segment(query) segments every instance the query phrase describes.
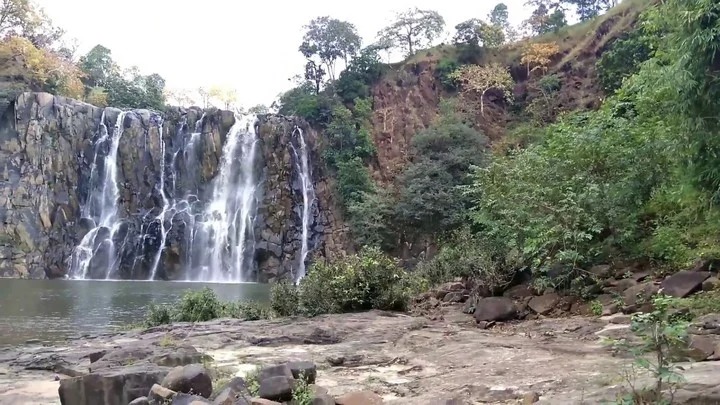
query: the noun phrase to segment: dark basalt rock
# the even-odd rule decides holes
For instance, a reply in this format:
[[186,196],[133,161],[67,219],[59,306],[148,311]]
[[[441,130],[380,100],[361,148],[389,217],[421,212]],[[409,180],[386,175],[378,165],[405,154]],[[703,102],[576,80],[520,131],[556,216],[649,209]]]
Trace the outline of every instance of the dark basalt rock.
[[[92,188],[90,177],[101,119],[111,131],[121,111],[115,108],[100,108],[78,101],[45,93],[23,93],[8,103],[6,95],[0,107],[0,154],[7,180],[0,184],[0,277],[55,278],[67,276],[68,259],[82,238],[95,225],[81,217],[80,209],[86,202]],[[147,279],[162,241],[157,215],[162,211],[163,198],[157,187],[164,164],[165,191],[174,196],[197,195],[191,202],[200,209],[211,193],[212,181],[217,174],[226,134],[234,122],[233,112],[192,108],[171,108],[161,114],[146,110],[129,110],[122,123],[123,131],[118,148],[119,217],[124,221],[114,238],[119,265],[112,277],[123,279]],[[269,114],[261,116],[257,128],[259,138],[256,171],[262,189],[258,194],[258,210],[253,233],[256,238],[255,268],[246,277],[263,281],[289,277],[292,269],[297,267],[300,253],[302,192],[292,146],[299,150],[297,127],[303,129],[308,148],[316,199],[311,207],[308,261],[323,255],[342,254],[347,242],[345,227],[339,221],[317,147],[317,135],[300,119]],[[156,277],[166,279],[184,279],[189,251],[189,216],[177,213],[172,220],[171,232],[166,237]],[[108,263],[106,258],[93,258],[88,273],[90,277],[104,278]],[[192,150],[186,149],[187,139],[204,113],[196,146]],[[101,145],[100,156],[107,152],[110,145]],[[158,131],[162,121],[163,132]]]

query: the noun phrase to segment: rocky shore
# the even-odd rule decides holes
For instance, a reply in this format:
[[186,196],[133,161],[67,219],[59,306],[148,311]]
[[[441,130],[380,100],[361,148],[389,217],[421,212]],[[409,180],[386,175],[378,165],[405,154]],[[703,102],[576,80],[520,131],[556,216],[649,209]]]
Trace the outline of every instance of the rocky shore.
[[[632,360],[616,354],[600,341],[604,337],[629,337],[629,316],[621,314],[596,318],[576,316],[508,322],[488,327],[462,312],[463,304],[442,303],[429,318],[376,311],[362,313],[248,322],[226,319],[194,324],[176,324],[110,335],[92,336],[51,347],[29,345],[0,350],[0,404],[125,404],[166,397],[163,403],[272,404],[271,400],[292,402],[291,391],[302,378],[309,378],[305,393],[311,393],[313,404],[463,404],[482,403],[565,404],[596,403],[612,399],[627,386],[623,370]],[[686,382],[674,398],[681,403],[706,404],[720,402],[720,363],[713,361],[683,364]],[[720,317],[708,315],[694,325],[694,334],[711,340],[720,336]],[[643,375],[637,375],[636,385],[650,383]]]

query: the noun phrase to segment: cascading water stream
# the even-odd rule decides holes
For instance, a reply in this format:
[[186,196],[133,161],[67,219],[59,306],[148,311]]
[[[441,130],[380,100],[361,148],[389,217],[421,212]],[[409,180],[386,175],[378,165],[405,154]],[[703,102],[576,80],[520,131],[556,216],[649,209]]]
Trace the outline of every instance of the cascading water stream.
[[174,211],[174,204],[171,205],[169,197],[166,195],[165,186],[165,153],[166,149],[164,140],[163,139],[163,123],[162,118],[159,118],[158,124],[158,128],[160,148],[160,178],[158,186],[158,190],[161,196],[163,205],[161,211],[155,220],[159,222],[160,236],[160,243],[154,258],[150,272],[149,280],[154,280],[156,276],[158,267],[170,228],[165,226],[166,215],[172,207]]
[[291,141],[290,144],[294,154],[296,166],[301,183],[303,201],[302,214],[301,251],[296,274],[294,276],[296,283],[305,276],[306,269],[305,263],[309,249],[309,235],[311,207],[315,199],[315,195],[313,186],[311,169],[309,164],[307,146],[304,137],[302,129],[296,127],[293,133],[298,135],[298,139],[300,146],[300,155]]
[[[109,135],[105,121],[105,112],[103,111],[100,126],[100,133],[95,145],[95,152],[91,168],[90,187],[88,198],[81,211],[84,218],[91,222],[94,226],[83,238],[70,257],[70,278],[85,279],[89,276],[91,261],[102,248],[106,256],[105,271],[104,278],[110,278],[116,265],[115,249],[113,239],[121,224],[120,220],[117,215],[118,209],[119,188],[117,182],[117,158],[119,143],[123,133],[126,112],[120,112],[117,119],[111,135]],[[102,157],[101,153],[106,142],[110,142],[106,155]],[[102,170],[98,173],[98,158],[102,159]],[[98,242],[97,237],[103,238]]]
[[255,244],[253,227],[256,208],[256,194],[257,182],[254,170],[257,139],[255,131],[255,116],[240,117],[236,115],[234,124],[228,133],[222,153],[222,159],[218,176],[214,181],[212,198],[198,222],[193,242],[193,249],[199,256],[194,264],[196,269],[190,273],[195,275],[195,281],[224,282],[244,282],[248,271],[253,269]]

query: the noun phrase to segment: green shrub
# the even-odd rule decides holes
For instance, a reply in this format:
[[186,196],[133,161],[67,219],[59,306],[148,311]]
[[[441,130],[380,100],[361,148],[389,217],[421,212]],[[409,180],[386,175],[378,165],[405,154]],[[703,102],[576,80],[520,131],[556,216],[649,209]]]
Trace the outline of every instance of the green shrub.
[[646,35],[641,28],[633,31],[616,40],[611,45],[610,49],[602,54],[596,63],[596,67],[601,87],[609,94],[620,88],[624,79],[638,72],[640,68],[640,64],[649,59],[652,55],[652,51],[651,38]]
[[713,313],[720,313],[720,290],[713,290],[711,291],[703,291],[686,298],[678,299],[673,302],[674,307],[678,309],[685,309],[689,311],[692,316],[700,316]]
[[281,281],[271,286],[270,295],[271,308],[278,316],[290,316],[294,315],[298,312],[299,304],[299,300],[296,287],[292,284],[286,281]]
[[538,81],[538,85],[543,94],[548,95],[556,92],[560,90],[562,85],[561,78],[556,74],[549,74],[541,77]]
[[224,306],[212,289],[206,287],[198,291],[191,291],[184,294],[176,308],[175,321],[182,322],[201,322],[216,319],[222,317],[224,311]]
[[387,188],[378,188],[373,192],[365,192],[358,195],[358,199],[352,202],[348,208],[349,212],[349,223],[356,243],[361,246],[373,246],[378,247],[385,251],[389,251],[397,246],[398,231],[395,227],[396,222],[395,211],[395,199]]
[[247,301],[243,302],[227,303],[223,303],[222,317],[230,317],[240,319],[247,321],[252,321],[256,320],[267,319],[271,317],[271,310],[266,306],[256,302]]
[[222,302],[208,286],[201,290],[185,292],[177,304],[173,305],[150,305],[146,314],[145,326],[154,326],[176,322],[202,322],[224,317],[231,317],[249,321],[251,320],[268,319],[272,315],[270,309],[257,302]]
[[[298,303],[297,312],[309,316],[314,316],[327,313],[339,313],[374,309],[402,311],[406,309],[412,296],[426,287],[424,280],[414,277],[400,268],[395,260],[384,254],[377,248],[365,248],[359,254],[344,257],[331,262],[317,262],[308,270],[308,275],[301,280],[297,288]],[[287,291],[296,287],[287,284],[282,287],[278,287],[277,294],[273,294],[272,308],[280,308],[287,313],[291,312],[286,303],[280,301],[293,294]]]
[[634,367],[647,372],[651,375],[654,381],[654,386],[646,389],[637,389],[631,386],[632,392],[623,403],[637,403],[670,404],[664,399],[663,390],[677,388],[677,384],[684,379],[680,373],[683,369],[675,363],[677,353],[681,353],[687,346],[687,335],[688,321],[682,314],[672,310],[675,299],[661,295],[653,298],[653,312],[633,314],[630,329],[636,336],[639,341],[631,342],[614,340],[610,341],[616,348],[623,349],[634,357]]
[[292,391],[292,403],[296,405],[312,405],[314,396],[313,391],[306,379],[302,373],[296,381]]
[[436,68],[435,73],[436,78],[437,78],[446,90],[451,91],[456,90],[458,86],[458,82],[451,74],[458,69],[459,65],[456,61],[446,58],[442,58],[439,62]]
[[337,187],[342,202],[347,210],[354,203],[362,201],[363,193],[373,192],[373,183],[368,170],[361,158],[355,157],[337,163]]
[[169,324],[172,322],[172,318],[171,307],[167,305],[159,305],[151,304],[148,309],[146,315],[144,323],[146,326],[151,327],[160,325],[165,324]]
[[468,229],[461,229],[444,242],[437,255],[428,261],[421,262],[416,270],[420,276],[427,280],[432,285],[437,285],[457,278],[470,279],[494,292],[499,292],[510,282],[518,267],[517,263],[512,262],[512,252],[500,252],[480,235],[474,234]]

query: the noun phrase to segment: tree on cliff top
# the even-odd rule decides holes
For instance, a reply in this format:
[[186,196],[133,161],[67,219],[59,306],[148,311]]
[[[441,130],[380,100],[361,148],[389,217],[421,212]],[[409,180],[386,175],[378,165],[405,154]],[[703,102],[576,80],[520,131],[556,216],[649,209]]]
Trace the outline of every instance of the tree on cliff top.
[[414,8],[396,14],[396,21],[389,26],[380,31],[378,34],[382,41],[386,41],[391,43],[396,47],[403,49],[408,56],[413,54],[420,47],[428,46],[431,42],[440,36],[443,31],[445,23],[444,19],[437,11]]
[[456,45],[463,44],[476,47],[483,46],[491,48],[500,46],[504,41],[504,35],[503,31],[500,27],[488,24],[482,20],[476,19],[471,19],[456,25],[456,33],[453,40]]
[[498,3],[488,16],[488,20],[491,25],[498,28],[503,32],[505,41],[508,42],[513,42],[517,40],[518,33],[512,26],[509,21],[509,12],[506,4],[502,3]]
[[238,99],[237,90],[232,88],[216,85],[211,87],[208,92],[208,96],[213,99],[220,101],[226,110],[230,110],[236,103]]
[[328,16],[324,16],[313,19],[309,24],[305,26],[306,32],[304,36],[303,41],[299,48],[300,52],[309,60],[316,56],[321,60],[317,65],[324,65],[331,80],[335,80],[335,64],[337,59],[342,58],[347,63],[350,57],[354,55],[359,51],[361,43],[361,39],[357,32],[356,27],[351,23],[332,18]]
[[119,74],[119,67],[112,58],[110,49],[98,44],[89,51],[86,55],[81,57],[78,64],[85,73],[85,84],[91,87],[103,87],[107,86],[109,77],[113,75]]
[[10,35],[19,36],[26,38],[36,46],[44,48],[48,47],[60,39],[64,32],[63,30],[53,25],[51,20],[45,13],[43,9],[36,6],[29,0],[0,0],[0,36],[6,36]]
[[534,5],[536,8],[528,19],[523,22],[526,29],[531,34],[535,34],[540,35],[551,32],[556,32],[561,28],[567,26],[565,11],[561,6],[561,2],[556,2],[544,0],[530,0],[525,5]]
[[46,49],[37,47],[27,38],[16,36],[10,36],[0,43],[0,66],[6,65],[10,61],[21,60],[24,64],[25,71],[18,75],[32,87],[38,88],[61,95],[79,99],[83,97],[83,84],[80,80],[83,74],[73,63]]

